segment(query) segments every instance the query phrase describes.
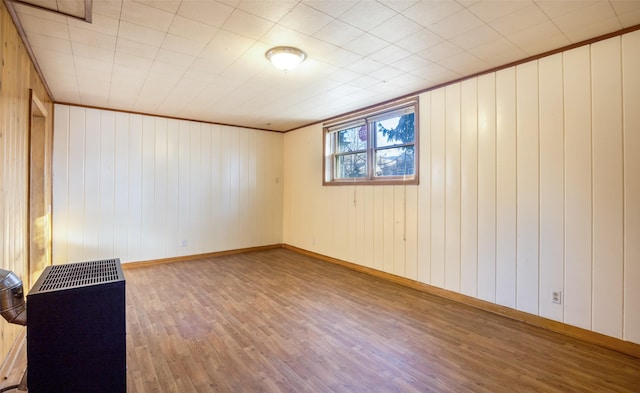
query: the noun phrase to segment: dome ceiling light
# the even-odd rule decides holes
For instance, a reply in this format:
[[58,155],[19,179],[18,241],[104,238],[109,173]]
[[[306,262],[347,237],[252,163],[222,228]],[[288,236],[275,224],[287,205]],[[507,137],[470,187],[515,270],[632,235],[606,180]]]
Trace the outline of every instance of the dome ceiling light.
[[278,69],[286,71],[295,69],[296,67],[306,59],[306,54],[298,48],[286,46],[279,46],[270,49],[265,54],[266,58],[270,60],[273,65]]

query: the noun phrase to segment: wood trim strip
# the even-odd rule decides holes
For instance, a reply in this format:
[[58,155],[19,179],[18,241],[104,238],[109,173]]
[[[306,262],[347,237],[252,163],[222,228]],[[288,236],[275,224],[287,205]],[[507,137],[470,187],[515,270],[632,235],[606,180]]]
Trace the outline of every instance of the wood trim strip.
[[35,55],[29,42],[27,38],[26,33],[23,28],[17,16],[15,9],[11,0],[4,0],[4,3],[18,33],[21,39],[29,57],[47,93],[51,100],[55,102],[55,100],[51,90],[37,61]]
[[287,130],[281,132],[285,133],[290,132],[320,123],[332,122],[340,118],[347,116],[354,115],[360,112],[369,110],[378,106],[389,104],[395,101],[404,99],[421,94],[453,84],[484,75],[492,73],[528,62],[536,60],[559,53],[614,37],[623,35],[640,29],[640,24],[633,26],[599,36],[562,47],[531,56],[502,65],[485,70],[466,76],[442,83],[376,104],[372,105],[318,121]]
[[335,264],[401,285],[470,306],[531,325],[619,352],[635,357],[640,359],[640,344],[622,340],[591,331],[520,311],[472,297],[447,290],[402,277],[313,252],[290,245],[284,243],[283,248],[327,262]]
[[252,252],[283,248],[284,244],[274,244],[272,245],[260,246],[245,248],[221,251],[201,254],[197,254],[175,257],[152,260],[122,263],[122,269],[130,269],[154,266],[163,264],[180,262],[218,257]]
[[39,113],[35,113],[36,116],[44,117],[48,117],[48,111],[45,106],[32,89],[30,89],[30,95],[32,103],[35,104],[35,108],[31,107],[31,116],[35,115],[34,114],[34,109],[38,109]]
[[87,18],[87,13],[86,2],[91,0],[84,0],[85,6],[85,13],[84,17],[79,16],[57,10],[45,7],[37,4],[31,3],[21,0],[8,0],[8,1],[44,11],[53,13],[76,19],[85,22],[91,23],[91,17]]
[[207,124],[225,126],[231,127],[248,129],[260,131],[279,133],[284,133],[284,131],[280,131],[255,127],[238,125],[194,119],[156,114],[135,111],[88,105],[59,101],[55,101],[56,104],[79,107],[83,108],[101,110],[131,114],[138,115],[158,117],[176,120],[197,122]]

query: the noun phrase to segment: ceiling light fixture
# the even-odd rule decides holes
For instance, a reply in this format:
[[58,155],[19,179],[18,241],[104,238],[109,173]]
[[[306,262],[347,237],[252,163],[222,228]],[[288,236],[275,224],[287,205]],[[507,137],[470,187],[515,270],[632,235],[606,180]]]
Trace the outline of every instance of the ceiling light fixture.
[[279,46],[270,49],[265,54],[266,58],[270,60],[273,65],[277,68],[285,71],[292,70],[295,68],[306,59],[306,54],[298,48],[286,46]]

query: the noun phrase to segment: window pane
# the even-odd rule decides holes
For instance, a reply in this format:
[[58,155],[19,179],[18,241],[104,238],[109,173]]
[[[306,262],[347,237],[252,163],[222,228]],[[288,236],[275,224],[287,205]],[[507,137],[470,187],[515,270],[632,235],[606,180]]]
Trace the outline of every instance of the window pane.
[[378,176],[396,176],[413,175],[415,172],[415,167],[414,146],[407,146],[405,147],[389,148],[376,151],[376,160],[375,175]]
[[357,151],[362,151],[367,149],[367,129],[366,125],[358,125],[358,126],[338,131],[337,136],[338,153],[341,153]]
[[336,178],[353,178],[364,177],[367,175],[366,160],[366,153],[358,153],[352,154],[341,155],[336,157]]
[[405,115],[392,117],[384,120],[379,120],[374,123],[376,131],[376,147],[382,147],[391,146],[401,144],[414,143],[415,139],[414,122],[414,113],[406,114]]

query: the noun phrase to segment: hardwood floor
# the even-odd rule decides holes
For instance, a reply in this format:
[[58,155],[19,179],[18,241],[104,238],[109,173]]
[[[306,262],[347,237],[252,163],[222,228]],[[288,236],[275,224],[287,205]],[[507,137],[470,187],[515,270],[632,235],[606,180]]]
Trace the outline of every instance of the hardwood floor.
[[127,282],[127,316],[128,392],[515,392],[640,392],[640,359],[628,356],[430,295],[287,250],[281,249],[125,270]]

